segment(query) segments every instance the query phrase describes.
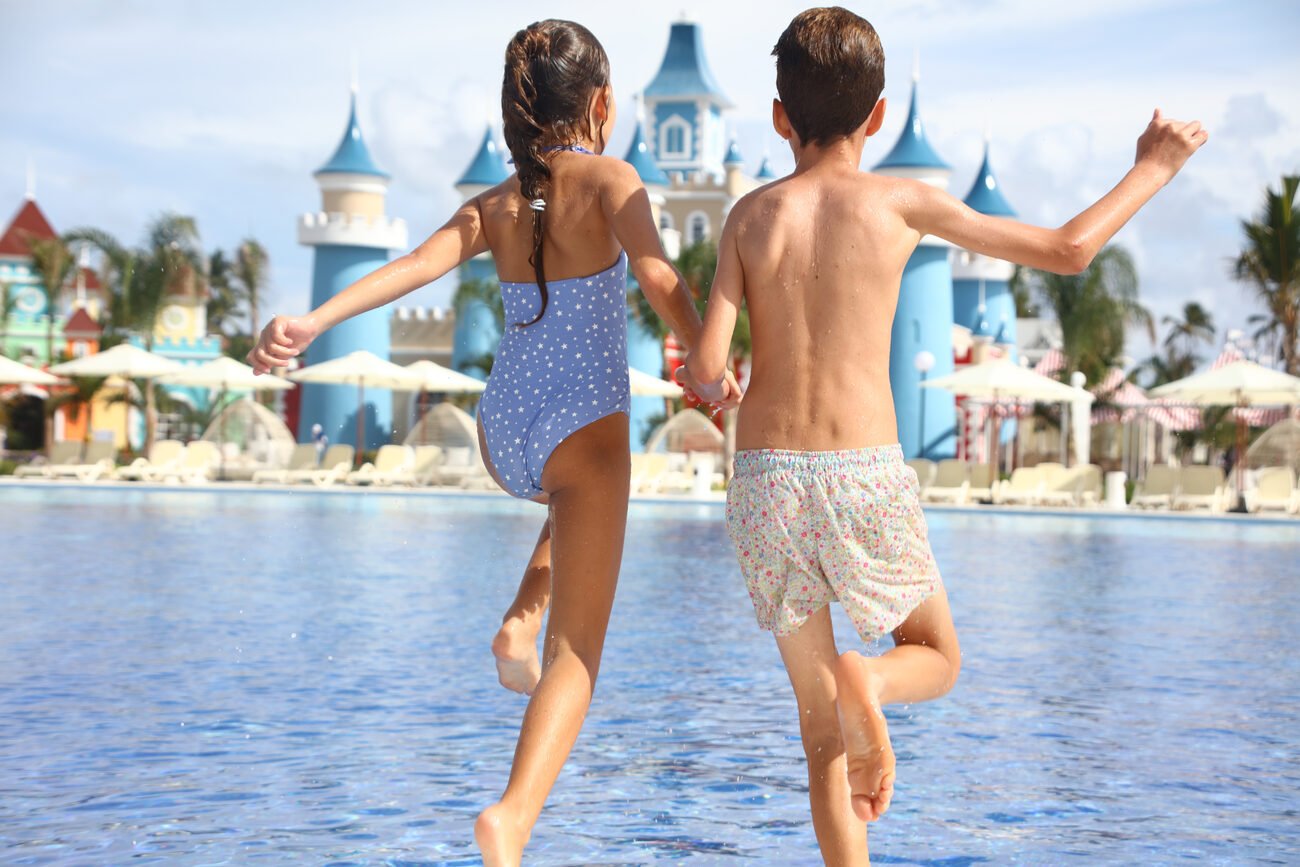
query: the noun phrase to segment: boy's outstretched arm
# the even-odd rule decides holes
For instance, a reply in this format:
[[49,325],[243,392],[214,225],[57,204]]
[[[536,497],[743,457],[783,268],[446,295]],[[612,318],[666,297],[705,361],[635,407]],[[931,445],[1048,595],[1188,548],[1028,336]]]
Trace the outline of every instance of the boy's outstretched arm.
[[[702,323],[684,279],[667,257],[651,212],[648,194],[634,168],[620,161],[614,161],[612,181],[606,186],[604,208],[616,237],[628,255],[629,263],[647,300],[668,325],[684,348],[693,352],[700,340]],[[702,394],[701,398],[730,407],[739,402],[740,390],[732,375],[727,373],[726,394],[712,399]]]
[[1077,274],[1087,268],[1104,244],[1183,167],[1186,161],[1208,139],[1208,132],[1196,121],[1186,123],[1164,118],[1158,109],[1138,142],[1135,164],[1125,177],[1101,199],[1058,229],[1048,229],[981,214],[943,192],[923,183],[910,184],[902,208],[906,221],[916,231],[941,237],[969,250],[1046,271]]
[[692,347],[686,359],[686,365],[693,381],[690,386],[703,400],[715,402],[727,399],[730,347],[744,293],[744,274],[736,243],[734,219],[729,219],[724,225],[718,248],[718,262],[705,315],[702,335],[697,345]]
[[256,346],[248,355],[248,361],[258,373],[264,373],[302,353],[316,336],[346,319],[391,302],[440,277],[471,257],[488,249],[476,200],[471,199],[459,208],[447,223],[416,248],[355,282],[303,317],[276,316],[265,327]]

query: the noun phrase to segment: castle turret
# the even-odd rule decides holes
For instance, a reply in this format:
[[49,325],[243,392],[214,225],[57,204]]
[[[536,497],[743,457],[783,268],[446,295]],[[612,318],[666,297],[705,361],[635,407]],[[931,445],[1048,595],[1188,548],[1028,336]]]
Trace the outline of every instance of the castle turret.
[[[485,359],[496,352],[501,335],[496,316],[486,299],[490,293],[467,293],[457,307],[453,341],[452,368],[485,380],[489,371]],[[486,129],[476,154],[455,184],[457,191],[467,200],[506,180],[511,175],[504,160],[503,149],[498,144],[490,124]],[[474,281],[497,282],[496,266],[490,252],[486,251],[461,264],[457,272],[461,285]]]
[[725,175],[724,182],[726,193],[730,198],[735,199],[743,195],[754,187],[753,181],[746,176],[743,167],[744,161],[737,143],[733,137],[729,143],[723,162]]
[[[890,376],[901,443],[907,457],[945,457],[956,453],[956,413],[952,396],[938,389],[921,389],[922,377],[937,378],[953,371],[952,329],[954,324],[952,271],[949,259],[950,244],[940,239],[925,235],[905,266],[892,330],[890,364]],[[886,157],[872,169],[875,173],[917,179],[946,190],[951,169],[927,141],[918,106],[917,83],[919,76],[914,72],[910,105],[902,133]],[[930,364],[918,364],[918,357],[925,358]]]
[[624,158],[636,171],[646,187],[656,225],[660,226],[665,246],[670,258],[677,258],[680,246],[680,232],[664,226],[662,215],[662,209],[665,202],[665,193],[670,185],[669,179],[656,163],[645,138],[643,119],[639,113],[629,147]]
[[[312,292],[312,307],[322,304],[350,284],[387,263],[389,251],[407,247],[406,222],[385,216],[385,199],[390,177],[376,166],[365,143],[356,115],[356,91],[354,86],[346,129],[334,154],[314,175],[321,192],[321,210],[300,216],[298,228],[299,242],[314,249]],[[372,448],[386,441],[392,429],[392,393],[372,388],[365,391],[368,443],[356,443],[357,393],[355,387],[316,385],[303,385],[299,438],[306,440],[313,424],[320,423],[332,442],[350,443],[360,448]],[[318,337],[307,351],[306,364],[317,364],[363,348],[385,359],[389,354],[389,328],[385,311],[375,309],[340,324]]]
[[[981,309],[985,320],[992,325],[988,337],[1000,337],[996,342],[1014,344],[1016,310],[1009,283],[1015,268],[1011,263],[982,255],[973,251],[961,250],[954,255],[954,316],[956,322],[973,327]],[[971,208],[986,215],[1011,218],[1017,216],[1003,195],[990,164],[989,145],[986,140],[983,160],[973,184],[964,201]]]
[[776,179],[777,176],[771,167],[769,157],[765,154],[761,162],[755,177],[756,180],[762,183],[766,183]]
[[649,121],[649,143],[659,167],[667,172],[679,172],[688,177],[701,173],[722,175],[726,144],[722,113],[733,105],[722,92],[707,65],[700,27],[693,22],[681,21],[671,25],[669,42],[659,71],[643,92]]
[[[1015,267],[1010,263],[967,250],[956,250],[953,257],[953,287],[955,321],[961,324],[971,324],[977,330],[982,325],[985,345],[994,345],[1009,358],[1015,359],[1016,315],[1015,302],[1009,283]],[[983,159],[974,181],[964,200],[965,204],[978,212],[991,216],[1014,218],[1017,214],[1004,197],[990,164],[990,138],[986,133]],[[1014,422],[1002,426],[1001,438],[1003,442],[1011,441],[1015,433]]]

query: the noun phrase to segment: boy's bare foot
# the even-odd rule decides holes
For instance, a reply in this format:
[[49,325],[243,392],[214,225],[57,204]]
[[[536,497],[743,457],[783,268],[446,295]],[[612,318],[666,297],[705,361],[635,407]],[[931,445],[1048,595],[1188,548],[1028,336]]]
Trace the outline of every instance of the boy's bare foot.
[[500,802],[485,809],[477,818],[474,829],[475,840],[483,858],[484,867],[520,867],[523,849],[530,835],[519,828],[516,820]]
[[893,795],[896,763],[889,736],[887,722],[879,704],[880,679],[869,671],[867,660],[856,652],[850,651],[841,655],[836,663],[837,708],[847,760],[847,769],[853,809],[858,818],[869,822],[880,818],[887,810]]
[[530,696],[540,679],[540,664],[536,646],[537,630],[530,630],[522,620],[513,617],[506,620],[492,641],[492,651],[495,658],[500,684],[508,689]]

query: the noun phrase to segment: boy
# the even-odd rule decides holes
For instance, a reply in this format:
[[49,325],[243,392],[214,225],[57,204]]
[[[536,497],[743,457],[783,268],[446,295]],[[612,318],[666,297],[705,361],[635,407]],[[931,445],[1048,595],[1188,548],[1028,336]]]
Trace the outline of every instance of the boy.
[[[865,825],[889,809],[896,767],[882,705],[930,700],[951,690],[961,665],[958,642],[918,501],[916,475],[902,462],[888,374],[891,327],[904,265],[923,235],[932,234],[986,255],[1054,272],[1077,273],[1207,139],[1202,126],[1154,117],[1138,142],[1136,165],[1111,192],[1060,229],[1050,230],[978,214],[936,188],[917,181],[874,176],[858,170],[865,140],[881,128],[884,57],[877,33],[867,21],[839,7],[798,14],[776,43],[777,91],[772,122],[795,154],[795,172],[738,200],[721,234],[718,265],[701,338],[688,359],[684,384],[706,401],[734,398],[724,376],[730,338],[742,300],[748,304],[753,348],[752,373],[739,413],[735,477],[728,493],[727,523],[761,626],[773,632],[795,692],[808,770],[814,829],[827,864],[867,864]],[[843,604],[861,637],[869,643],[890,631],[896,646],[877,658],[837,652],[827,605],[834,598]]]

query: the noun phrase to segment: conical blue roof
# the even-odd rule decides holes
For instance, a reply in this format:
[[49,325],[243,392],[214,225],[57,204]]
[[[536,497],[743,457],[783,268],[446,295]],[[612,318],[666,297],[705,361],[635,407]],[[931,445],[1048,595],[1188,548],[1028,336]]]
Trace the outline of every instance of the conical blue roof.
[[972,337],[990,338],[994,335],[990,324],[988,321],[986,309],[984,305],[980,305],[977,309],[972,329]]
[[723,160],[723,165],[732,164],[743,164],[743,158],[740,153],[736,139],[731,139],[727,150]]
[[888,155],[875,168],[924,168],[949,169],[949,165],[942,160],[927,141],[918,109],[917,100],[917,86],[914,82],[912,91],[908,115],[901,135]]
[[983,161],[973,185],[964,200],[969,207],[983,214],[996,216],[1013,217],[1018,216],[1006,200],[990,167],[989,148],[986,143]]
[[631,143],[624,159],[635,168],[643,183],[650,185],[668,186],[670,182],[667,176],[658,166],[651,155],[645,139],[642,121],[638,119],[634,131]]
[[710,72],[705,58],[702,41],[702,33],[698,25],[692,22],[678,22],[671,25],[669,43],[658,73],[644,91],[645,95],[651,97],[670,97],[707,96],[726,107],[732,106]]
[[1004,314],[1004,316],[1000,323],[994,342],[998,344],[1008,345],[1016,342],[1009,336],[1009,324]]
[[755,178],[758,180],[771,180],[777,178],[770,165],[770,162],[767,156],[764,156],[761,163]]
[[492,127],[488,125],[477,153],[462,175],[456,182],[456,186],[468,184],[473,185],[494,186],[509,178],[509,173],[500,150],[494,137]]
[[356,97],[354,92],[351,97],[348,124],[341,141],[333,155],[327,163],[317,170],[316,174],[331,173],[364,174],[387,178],[388,174],[382,171],[376,166],[364,141],[356,116]]

